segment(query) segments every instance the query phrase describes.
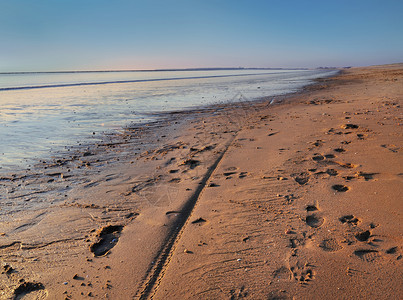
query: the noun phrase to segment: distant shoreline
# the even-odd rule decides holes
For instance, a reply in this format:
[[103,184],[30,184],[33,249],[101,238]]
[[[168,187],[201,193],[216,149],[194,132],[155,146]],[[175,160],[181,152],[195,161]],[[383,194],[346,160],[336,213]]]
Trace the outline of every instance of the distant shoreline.
[[76,73],[110,73],[117,72],[115,73],[128,72],[152,72],[181,71],[208,71],[243,70],[303,70],[326,69],[339,69],[335,67],[327,68],[246,68],[240,67],[238,68],[188,68],[180,69],[182,68],[176,69],[151,69],[129,70],[87,70],[65,71],[31,71],[9,72],[0,72],[0,75],[24,74],[52,74],[59,73],[63,74]]
[[[264,73],[252,74],[248,73],[246,74],[237,74],[221,75],[199,76],[183,77],[163,78],[147,79],[125,80],[110,81],[94,82],[81,82],[75,83],[55,84],[31,86],[27,86],[11,87],[0,88],[0,91],[19,90],[49,88],[81,86],[99,85],[110,84],[126,83],[147,82],[162,81],[181,80],[198,79],[217,78],[232,77],[247,76],[260,75],[277,74],[275,73]],[[289,69],[292,70],[299,70],[297,69]],[[101,72],[107,72],[106,70]],[[29,73],[32,74],[37,74],[35,73]]]

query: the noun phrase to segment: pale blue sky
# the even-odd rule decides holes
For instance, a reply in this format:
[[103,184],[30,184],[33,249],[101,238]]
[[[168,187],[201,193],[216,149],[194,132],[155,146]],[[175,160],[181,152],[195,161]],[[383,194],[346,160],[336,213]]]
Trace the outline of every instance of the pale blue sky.
[[367,65],[403,62],[403,0],[394,0],[303,1],[299,0],[270,1],[184,0],[180,1],[158,0],[127,1],[115,0],[0,0],[0,72],[15,71],[133,69],[212,67],[301,67]]

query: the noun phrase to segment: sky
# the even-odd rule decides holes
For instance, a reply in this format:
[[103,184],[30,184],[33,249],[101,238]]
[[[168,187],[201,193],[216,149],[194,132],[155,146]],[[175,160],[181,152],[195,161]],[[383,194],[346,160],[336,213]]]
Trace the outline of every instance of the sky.
[[403,0],[340,0],[336,1],[282,0],[126,0],[0,0],[0,72],[37,71],[149,69],[215,67],[283,67],[360,66],[403,62]]

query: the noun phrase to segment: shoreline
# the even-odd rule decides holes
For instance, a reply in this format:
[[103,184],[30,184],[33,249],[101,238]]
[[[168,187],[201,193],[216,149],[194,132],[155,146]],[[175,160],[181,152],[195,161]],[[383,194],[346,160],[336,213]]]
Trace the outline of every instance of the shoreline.
[[[138,92],[131,90],[138,88],[140,84],[114,84],[106,86],[90,87],[69,87],[53,88],[49,90],[33,90],[5,91],[3,102],[4,111],[3,130],[1,136],[5,142],[2,147],[1,164],[0,168],[11,170],[18,168],[18,165],[28,167],[38,158],[46,160],[54,152],[58,152],[71,147],[81,142],[85,143],[89,140],[95,141],[97,137],[102,138],[102,133],[118,129],[130,122],[139,123],[151,122],[156,118],[148,117],[149,113],[167,110],[190,109],[201,105],[205,106],[211,103],[217,102],[217,98],[233,100],[224,89],[219,88],[222,81],[235,92],[239,89],[244,90],[249,97],[254,98],[264,95],[286,91],[292,91],[301,86],[301,82],[308,83],[309,78],[335,72],[333,71],[306,71],[299,75],[295,71],[277,75],[268,75],[250,76],[228,79],[202,79],[187,81],[182,80],[166,83],[151,82],[142,84],[146,87]],[[50,75],[43,79],[33,76],[21,81],[30,85],[52,83],[56,82]],[[84,82],[91,81],[91,77],[73,76],[64,78],[69,82],[79,81]],[[278,82],[282,82],[284,78],[292,78],[296,77],[297,81],[288,81],[281,84],[280,88],[268,89]],[[40,108],[45,112],[39,120],[30,110]],[[213,89],[199,87],[193,83],[200,81],[203,87],[217,81],[217,85]],[[94,81],[113,81],[119,78],[107,75]],[[262,78],[266,78],[264,83],[251,83]],[[308,79],[300,81],[298,76],[306,77]],[[244,83],[239,86],[233,84],[238,81]],[[151,94],[151,103],[145,102]],[[171,79],[176,74],[166,74]],[[98,98],[103,99],[98,107]],[[124,101],[118,97],[128,97]],[[13,105],[17,113],[13,114]],[[174,93],[167,92],[172,88]],[[88,104],[81,103],[84,99]],[[12,122],[7,121],[10,116]],[[124,76],[120,79],[125,80]]]
[[0,88],[0,91],[25,90],[28,89],[35,89],[52,88],[63,87],[86,86],[101,85],[114,84],[131,83],[146,82],[163,81],[186,80],[200,79],[221,78],[231,77],[250,76],[258,75],[277,74],[275,73],[260,73],[258,74],[247,74],[225,75],[217,75],[193,77],[164,78],[149,79],[127,80],[114,81],[92,82],[68,83],[64,84],[50,85],[28,86],[16,87],[10,87]]
[[[296,94],[301,94],[307,91],[311,86],[315,86],[322,80],[337,76],[344,70],[339,70],[338,73],[314,79],[311,79],[312,82],[301,88],[296,91],[277,95],[254,98],[250,100],[233,102],[227,101],[222,103],[206,104],[199,106],[166,112],[162,111],[157,111],[149,113],[142,113],[148,115],[158,118],[156,120],[143,122],[129,123],[117,130],[100,132],[95,136],[89,136],[90,138],[94,137],[96,139],[88,143],[80,140],[77,141],[78,145],[73,145],[65,146],[65,150],[51,151],[47,157],[37,157],[29,159],[30,163],[25,167],[22,165],[12,164],[12,169],[17,169],[16,173],[22,173],[36,168],[38,173],[42,172],[39,167],[43,161],[48,161],[52,164],[56,164],[58,160],[64,160],[69,156],[73,156],[79,158],[82,154],[99,145],[106,144],[109,138],[116,141],[111,143],[123,144],[124,142],[120,141],[118,137],[126,134],[129,135],[134,131],[141,131],[154,126],[158,127],[166,125],[173,122],[178,122],[192,114],[196,116],[197,114],[214,112],[214,110],[220,109],[224,106],[240,103],[248,103],[265,101],[269,98],[278,98],[275,102],[279,102]],[[12,172],[10,166],[5,168],[0,168],[0,180],[17,175]],[[230,76],[246,76],[251,74],[240,74],[242,75],[227,75]],[[16,89],[23,89],[31,87],[19,87]],[[263,75],[261,74],[253,74],[251,75]],[[174,80],[179,78],[171,78]],[[181,120],[174,119],[175,117]],[[276,104],[272,102],[269,104]]]
[[[126,153],[127,161],[105,166],[100,172],[83,160],[82,168],[94,169],[83,173],[90,180],[82,184],[66,177],[64,172],[53,172],[62,185],[76,185],[74,192],[50,196],[54,200],[53,215],[39,210],[13,229],[21,239],[0,245],[2,260],[13,268],[2,285],[3,295],[13,295],[22,276],[31,287],[40,282],[29,294],[40,296],[78,298],[84,296],[123,298],[134,296],[142,300],[154,295],[155,299],[174,298],[211,298],[235,295],[249,297],[292,297],[303,298],[311,293],[319,297],[332,295],[327,272],[340,269],[332,263],[328,266],[322,265],[325,260],[340,262],[348,247],[341,242],[343,237],[355,249],[343,267],[351,263],[365,273],[351,271],[352,275],[336,275],[340,284],[349,287],[348,280],[361,284],[351,290],[358,297],[358,287],[369,282],[363,274],[382,266],[380,282],[387,287],[396,284],[388,295],[398,295],[399,278],[391,279],[385,284],[386,265],[401,275],[401,236],[380,218],[372,228],[367,222],[373,215],[360,211],[350,219],[346,218],[342,230],[339,219],[345,211],[339,204],[334,208],[322,181],[348,187],[347,192],[333,190],[337,200],[343,200],[340,195],[352,195],[358,188],[356,181],[382,181],[383,185],[399,182],[398,172],[390,173],[386,182],[371,161],[364,160],[352,174],[345,174],[355,162],[348,160],[354,151],[362,152],[362,144],[371,142],[371,132],[381,131],[371,121],[361,118],[366,115],[362,98],[359,94],[352,95],[350,86],[373,89],[367,82],[375,72],[368,68],[352,69],[308,87],[299,93],[285,96],[280,106],[263,101],[218,105],[204,112],[192,113],[173,127],[177,129],[169,132],[147,152],[141,152],[136,160],[130,159],[131,153]],[[397,76],[390,70],[383,71],[388,81],[377,83],[380,87],[402,79],[401,67],[395,66]],[[53,231],[70,237],[63,240],[45,229],[70,218],[71,233],[60,225]],[[397,142],[386,144],[378,150],[386,150],[388,162],[401,150]],[[396,103],[402,100],[385,89],[385,97],[393,98],[388,106],[398,119]],[[356,135],[353,144],[340,144],[335,139]],[[324,153],[322,149],[327,142],[336,149],[349,151]],[[356,133],[353,128],[339,128],[351,121],[360,123]],[[259,245],[268,244],[260,231],[272,238],[265,253]],[[48,235],[49,241],[43,241],[33,233],[40,230]],[[397,141],[400,133],[392,127],[388,136]],[[357,207],[365,207],[365,199],[358,194],[357,203]],[[321,195],[321,202],[308,199],[311,193]],[[85,238],[73,234],[75,230],[89,232]],[[314,163],[318,168],[310,172],[304,165]],[[364,295],[370,295],[379,284],[375,284]],[[371,114],[384,114],[383,107],[377,112],[371,108]],[[222,282],[227,274],[236,281]],[[326,230],[334,231],[335,236],[325,236]],[[376,236],[381,236],[386,242],[375,242]],[[339,296],[347,296],[347,290],[341,289]],[[97,156],[83,153],[86,160]],[[253,275],[249,277],[244,269],[252,270]],[[359,215],[356,226],[351,221]],[[355,235],[365,233],[360,241]],[[40,242],[30,244],[24,241],[36,240]],[[377,105],[385,100],[373,99]],[[336,178],[348,183],[333,182]],[[354,78],[361,80],[362,84],[354,82]],[[345,99],[353,96],[361,100]],[[308,148],[300,146],[312,142]],[[250,224],[251,216],[257,224]],[[204,274],[211,274],[213,282]],[[183,277],[191,284],[183,284]],[[393,171],[393,162],[387,165]],[[241,269],[235,266],[245,262]],[[31,184],[38,184],[35,177]],[[329,129],[331,123],[338,125]],[[338,112],[329,111],[329,106]],[[325,256],[330,253],[338,257]],[[303,154],[305,158],[295,159]],[[365,224],[369,229],[360,228]]]

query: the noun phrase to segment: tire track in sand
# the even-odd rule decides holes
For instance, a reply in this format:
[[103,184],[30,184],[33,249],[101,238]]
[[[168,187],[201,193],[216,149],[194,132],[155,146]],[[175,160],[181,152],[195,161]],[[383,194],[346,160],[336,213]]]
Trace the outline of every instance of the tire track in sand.
[[134,299],[138,299],[143,300],[148,299],[152,299],[163,277],[178,243],[182,234],[188,223],[194,209],[203,191],[207,187],[214,172],[218,167],[224,156],[237,136],[240,130],[238,130],[230,139],[227,143],[223,151],[208,169],[195,192],[193,194],[184,205],[180,215],[167,236],[156,256],[149,268],[140,287],[134,297]]

